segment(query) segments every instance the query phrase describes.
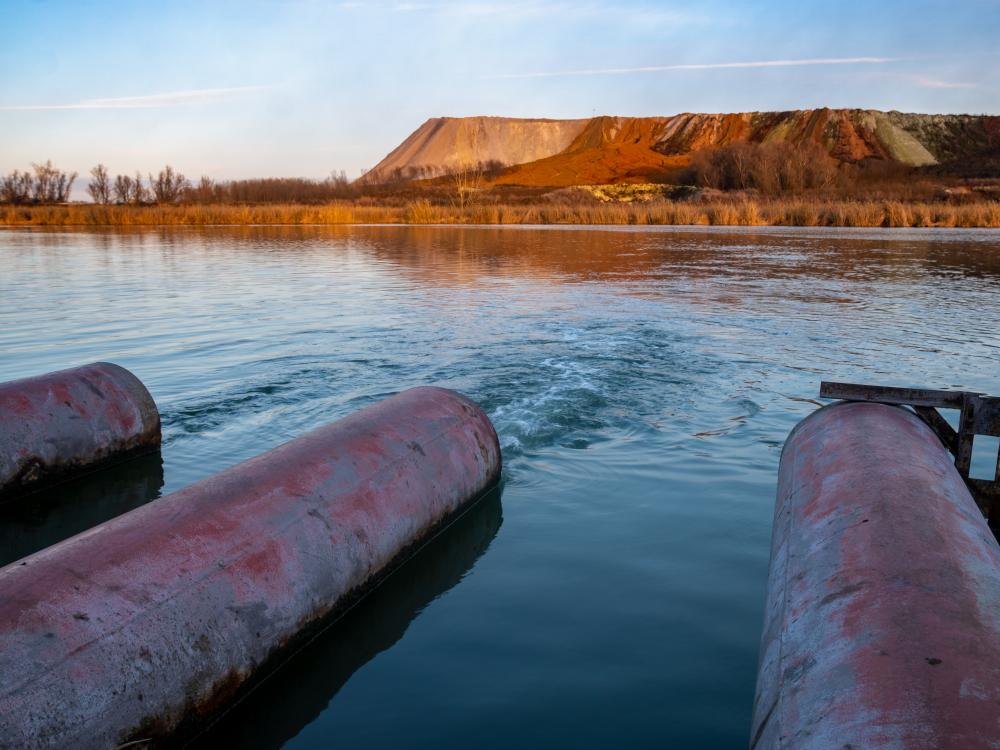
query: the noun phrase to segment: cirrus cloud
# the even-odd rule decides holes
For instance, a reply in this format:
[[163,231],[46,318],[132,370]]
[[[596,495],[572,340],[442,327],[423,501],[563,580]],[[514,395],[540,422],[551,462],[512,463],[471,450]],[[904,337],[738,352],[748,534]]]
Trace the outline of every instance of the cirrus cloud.
[[198,89],[134,96],[90,99],[72,103],[0,105],[0,111],[88,110],[161,108],[181,106],[224,99],[244,93],[266,90],[269,86],[247,86]]
[[896,62],[899,58],[868,56],[860,57],[826,58],[815,58],[784,60],[768,60],[710,63],[677,64],[629,67],[537,72],[505,73],[483,76],[490,79],[544,78],[553,77],[613,75],[635,74],[680,71],[769,68],[787,67],[881,64]]

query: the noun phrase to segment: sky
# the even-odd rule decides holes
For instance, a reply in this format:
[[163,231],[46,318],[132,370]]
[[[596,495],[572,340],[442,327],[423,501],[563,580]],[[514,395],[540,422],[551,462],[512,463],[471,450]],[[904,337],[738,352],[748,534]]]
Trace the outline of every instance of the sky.
[[169,163],[189,177],[324,176],[342,169],[352,178],[376,163],[429,117],[479,115],[573,118],[604,114],[638,116],[827,107],[853,107],[937,113],[1000,113],[1000,0],[910,0],[631,2],[516,0],[508,2],[256,0],[187,2],[1,1],[0,6],[0,173],[50,159],[59,167],[85,175],[99,161],[114,173],[152,172]]

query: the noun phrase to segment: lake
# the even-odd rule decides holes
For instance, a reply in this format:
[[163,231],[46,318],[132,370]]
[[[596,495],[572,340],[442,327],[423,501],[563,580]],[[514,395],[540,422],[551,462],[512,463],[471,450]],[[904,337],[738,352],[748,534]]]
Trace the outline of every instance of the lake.
[[742,747],[748,742],[779,451],[790,428],[812,410],[821,379],[1000,392],[1000,233],[995,230],[832,230],[671,228],[381,227],[249,227],[131,232],[0,231],[0,381],[104,359],[129,368],[147,384],[161,410],[164,434],[162,456],[148,457],[53,490],[29,505],[0,507],[0,565],[223,469],[407,387],[430,384],[461,390],[483,406],[499,433],[505,460],[503,485],[222,720],[204,740],[205,746],[316,748],[341,747]]

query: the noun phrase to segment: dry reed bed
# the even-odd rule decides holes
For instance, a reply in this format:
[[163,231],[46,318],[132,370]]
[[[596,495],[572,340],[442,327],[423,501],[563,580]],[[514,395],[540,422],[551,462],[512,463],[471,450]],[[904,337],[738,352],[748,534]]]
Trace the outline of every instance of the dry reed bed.
[[278,205],[98,206],[94,205],[0,206],[0,226],[109,226],[126,227],[159,226],[355,224],[497,224],[668,225],[887,227],[977,227],[1000,228],[1000,203],[967,204],[840,201],[753,200],[705,202],[652,201],[647,203],[612,204],[570,204],[540,203],[529,205],[479,204],[460,209],[419,200],[399,207],[360,205],[344,201],[315,206],[301,205]]

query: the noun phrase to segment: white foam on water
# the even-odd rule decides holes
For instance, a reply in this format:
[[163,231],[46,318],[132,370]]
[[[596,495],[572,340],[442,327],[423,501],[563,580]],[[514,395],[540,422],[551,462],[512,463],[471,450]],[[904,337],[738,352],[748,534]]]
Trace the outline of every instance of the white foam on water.
[[[576,356],[550,356],[539,361],[522,381],[527,387],[527,391],[494,408],[490,415],[501,438],[501,445],[505,452],[520,452],[553,444],[580,427],[592,428],[594,421],[600,422],[598,410],[608,396],[608,370],[588,361],[596,359],[588,350],[583,358]],[[586,334],[574,328],[564,328],[559,332],[563,341],[577,349],[590,350],[595,342],[581,345],[578,341]],[[581,414],[589,417],[586,424],[580,421]],[[513,387],[514,394],[522,389]],[[606,351],[606,344],[599,348]]]

